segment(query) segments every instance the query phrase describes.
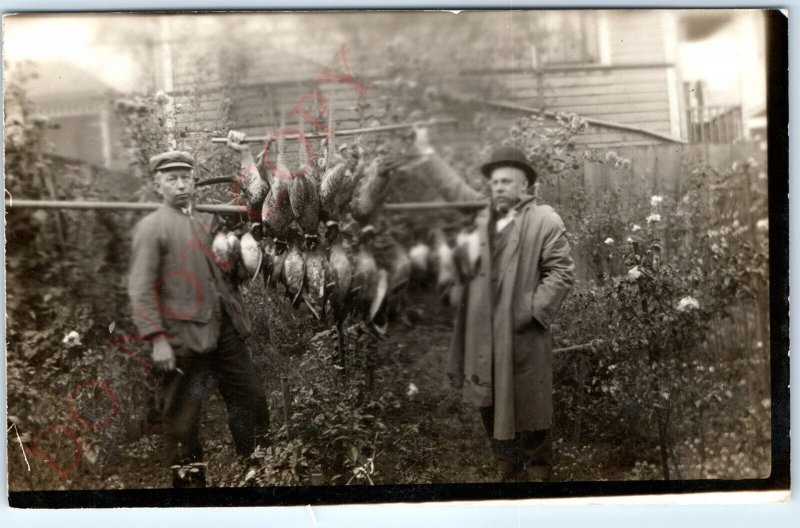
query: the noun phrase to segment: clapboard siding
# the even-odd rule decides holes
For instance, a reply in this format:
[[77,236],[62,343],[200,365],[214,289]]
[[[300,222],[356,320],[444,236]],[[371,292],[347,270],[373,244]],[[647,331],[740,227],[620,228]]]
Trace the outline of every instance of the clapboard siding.
[[540,80],[534,72],[492,76],[508,90],[508,100],[524,106],[576,113],[585,117],[592,117],[667,133],[671,130],[670,115],[670,104],[667,88],[667,74],[665,66],[638,70],[620,69],[549,73],[545,72]]
[[507,85],[510,97],[527,98],[532,98],[541,96],[551,99],[563,100],[569,102],[579,102],[588,98],[598,96],[612,96],[616,95],[616,99],[610,98],[606,102],[620,101],[620,92],[624,90],[630,90],[626,93],[637,95],[642,94],[653,94],[650,100],[657,100],[665,90],[665,78],[654,77],[653,79],[643,82],[631,83],[617,82],[613,79],[609,79],[600,85],[583,84],[577,83],[571,86],[557,87],[549,86],[545,83],[542,89],[528,88],[511,83]]
[[666,38],[671,36],[665,34],[664,15],[663,11],[645,10],[627,10],[623,11],[608,11],[611,64],[630,64],[654,62],[664,62],[666,58]]
[[[657,80],[666,79],[662,63],[653,66],[634,69],[614,69],[613,65],[606,69],[579,69],[579,67],[572,71],[551,71],[543,70],[543,78],[545,86],[551,89],[580,86],[604,86],[612,83],[631,84],[653,82]],[[538,80],[535,73],[530,70],[522,70],[512,73],[501,72],[491,73],[491,77],[509,86],[513,84],[517,89],[536,89]]]
[[[613,93],[597,94],[588,95],[556,96],[551,97],[553,101],[561,106],[576,106],[584,104],[588,101],[592,104],[619,104],[619,94],[614,91]],[[625,99],[631,103],[654,103],[661,102],[663,99],[659,96],[659,92],[654,91],[652,92],[628,93]]]
[[[276,33],[265,27],[270,44],[250,48],[238,79],[225,78],[228,65],[217,50],[209,49],[202,41],[174,47],[172,51],[173,87],[176,102],[184,108],[176,121],[184,142],[202,141],[204,130],[242,129],[249,134],[264,135],[279,128],[282,113],[285,126],[296,127],[299,119],[292,109],[309,90],[319,89],[335,108],[336,128],[344,129],[370,125],[371,117],[361,120],[356,110],[357,94],[350,86],[338,83],[315,84],[314,79],[335,57],[343,38],[324,32],[325,24],[335,26],[335,18],[314,17],[315,33],[322,37],[310,45],[306,37],[299,37],[294,27]],[[458,82],[492,81],[505,88],[504,100],[527,108],[566,112],[666,134],[672,130],[668,90],[667,39],[663,12],[642,9],[638,11],[606,11],[608,30],[608,64],[599,69],[596,63],[585,69],[546,71],[539,77],[526,62],[525,69],[511,74],[499,64],[493,65],[497,70],[455,73]],[[609,127],[593,126],[577,140],[582,144],[596,147],[657,144],[664,141],[651,135]],[[383,45],[365,47],[348,42],[348,59],[357,78],[379,80],[387,65],[383,63]],[[456,115],[462,122],[455,131],[454,145],[469,149],[469,142],[478,140],[465,124],[469,117]],[[367,91],[366,102],[377,103],[382,93],[377,83]],[[468,47],[461,50],[457,58],[466,67],[473,49]],[[525,112],[500,112],[509,123]],[[311,132],[314,123],[306,123],[305,130]],[[315,113],[309,101],[310,113]]]

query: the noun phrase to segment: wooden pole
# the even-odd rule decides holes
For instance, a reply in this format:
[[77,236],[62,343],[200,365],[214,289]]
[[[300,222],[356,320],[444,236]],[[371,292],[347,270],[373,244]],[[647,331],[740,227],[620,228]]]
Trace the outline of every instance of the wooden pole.
[[[342,130],[336,130],[335,135],[339,137],[363,134],[385,132],[409,129],[419,126],[424,127],[448,125],[458,124],[457,120],[453,118],[448,118],[444,119],[436,119],[414,123],[404,123],[389,125]],[[262,143],[276,138],[276,132],[269,136],[258,136],[246,137],[243,141],[246,143]],[[320,139],[329,137],[330,133],[311,133],[307,134],[302,134],[307,139]],[[301,133],[294,132],[281,135],[287,139],[298,139]],[[210,139],[212,143],[227,143],[227,138],[219,137]]]
[[[83,210],[129,210],[148,211],[158,209],[162,204],[154,202],[76,201],[41,200],[11,199],[6,202],[6,206],[12,208]],[[392,212],[404,212],[447,210],[453,209],[467,211],[473,211],[481,209],[487,206],[489,202],[478,201],[474,202],[426,202],[392,203],[384,204],[382,210]],[[223,204],[199,204],[194,206],[195,211],[215,213],[245,214],[249,211],[246,206]]]
[[452,209],[464,211],[476,211],[488,206],[488,201],[477,201],[473,202],[421,202],[399,203],[390,203],[386,204],[382,207],[382,211],[395,212],[431,211]]
[[562,348],[553,349],[552,354],[559,354],[567,352],[581,351],[593,348],[602,344],[602,340],[595,340],[590,342],[578,345],[571,346]]

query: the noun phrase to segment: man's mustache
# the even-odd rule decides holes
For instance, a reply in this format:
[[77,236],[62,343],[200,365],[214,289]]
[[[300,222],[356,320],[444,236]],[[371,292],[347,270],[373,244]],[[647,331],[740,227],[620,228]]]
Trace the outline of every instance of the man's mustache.
[[505,196],[494,196],[491,198],[492,206],[496,211],[503,214],[509,211],[518,200],[512,197],[503,195]]
[[519,196],[514,196],[502,195],[500,196],[492,196],[491,198],[492,202],[497,203],[504,203],[513,204],[519,201],[522,198]]

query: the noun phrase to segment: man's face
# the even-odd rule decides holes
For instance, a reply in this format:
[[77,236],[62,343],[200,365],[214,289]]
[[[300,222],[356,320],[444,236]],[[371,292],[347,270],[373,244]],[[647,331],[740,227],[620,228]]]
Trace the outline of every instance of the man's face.
[[187,207],[192,201],[194,190],[194,181],[192,169],[181,168],[170,170],[157,172],[155,180],[157,191],[162,195],[164,204],[180,207]]
[[504,213],[513,207],[527,191],[528,183],[525,173],[520,169],[513,167],[498,167],[492,171],[490,178],[490,187],[493,206],[497,210]]

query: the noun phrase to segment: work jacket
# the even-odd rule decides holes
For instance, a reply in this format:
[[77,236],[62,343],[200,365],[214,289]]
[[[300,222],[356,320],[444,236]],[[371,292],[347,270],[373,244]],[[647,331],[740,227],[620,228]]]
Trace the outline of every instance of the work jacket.
[[174,207],[164,205],[138,222],[134,230],[128,290],[132,305],[132,317],[141,337],[147,339],[158,333],[166,334],[176,353],[205,353],[216,347],[221,317],[221,308],[225,310],[238,333],[245,339],[251,332],[251,324],[239,291],[224,278],[211,249],[212,235],[215,219],[211,214],[194,212],[191,216]]

